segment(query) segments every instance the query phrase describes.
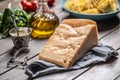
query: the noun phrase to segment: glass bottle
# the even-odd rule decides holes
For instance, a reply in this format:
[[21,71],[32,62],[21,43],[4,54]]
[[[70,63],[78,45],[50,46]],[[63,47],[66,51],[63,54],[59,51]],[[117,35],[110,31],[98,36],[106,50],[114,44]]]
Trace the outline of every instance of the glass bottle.
[[31,34],[32,37],[35,38],[40,39],[49,38],[51,36],[55,29],[59,24],[59,20],[57,16],[56,17],[55,13],[50,10],[47,4],[47,0],[38,0],[38,4],[39,8],[37,10],[32,16],[30,20],[30,26],[33,30]]

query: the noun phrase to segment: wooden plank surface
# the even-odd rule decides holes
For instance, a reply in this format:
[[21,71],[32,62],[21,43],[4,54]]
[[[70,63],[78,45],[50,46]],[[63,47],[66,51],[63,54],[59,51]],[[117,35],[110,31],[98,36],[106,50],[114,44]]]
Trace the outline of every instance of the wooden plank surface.
[[[0,40],[1,45],[0,45],[0,50],[1,51],[0,54],[4,54],[4,55],[0,56],[0,61],[2,65],[0,65],[0,74],[1,74],[12,69],[14,67],[11,68],[7,68],[5,67],[7,62],[8,62],[9,58],[12,56],[8,55],[8,53],[4,54],[7,51],[10,50],[13,47],[13,43],[12,42],[11,39],[2,39],[2,40]],[[29,54],[30,57],[35,56],[36,54],[39,54],[37,52],[40,52],[38,50],[40,50],[39,47],[43,47],[43,44],[42,45],[38,45],[40,43],[41,44],[41,41],[39,41],[39,43],[37,43],[38,46],[36,46],[36,44],[34,42],[36,42],[36,41],[30,42],[33,43],[33,44],[29,44],[32,45],[32,47],[30,46],[30,49],[31,51],[35,51],[35,52],[30,52],[30,54]],[[56,11],[56,13],[59,13],[59,11],[61,11],[62,9],[61,6],[56,6],[56,7],[53,7],[54,9],[59,9],[58,12]],[[64,14],[64,16],[62,15],[62,17],[59,16],[61,21],[64,18],[64,16],[68,16],[69,14]],[[38,50],[34,49],[34,48],[37,48]],[[4,47],[7,44],[8,46]],[[60,15],[64,13],[60,13]],[[57,2],[58,3],[59,0],[58,1],[56,0]],[[6,1],[5,2],[7,2],[8,5],[8,2]],[[46,42],[46,41],[43,41],[43,42]],[[56,3],[55,3],[56,4]],[[60,9],[61,9],[61,10]],[[35,44],[35,45],[34,44]],[[35,46],[35,47],[34,47]],[[22,59],[23,59],[23,58]]]
[[[99,39],[101,39],[107,35],[111,32],[115,30],[116,28],[117,30],[120,26],[120,20],[119,22],[120,17],[120,13],[116,16],[118,17],[114,17],[106,20],[98,21],[97,22],[100,35],[99,33]],[[114,30],[113,29],[114,27]],[[104,36],[103,37],[103,35],[104,35]]]
[[[5,55],[2,56],[2,55],[0,59],[3,64],[0,66],[1,67],[1,71],[0,72],[3,73],[5,71],[9,70],[10,69],[5,67],[6,66],[6,64],[8,61],[10,59],[8,57],[10,57],[7,53]],[[119,28],[119,26],[116,27],[112,29],[106,31],[106,32],[104,32],[104,34],[101,35],[101,31],[99,35],[101,35],[99,38],[103,37],[105,35],[117,29],[116,28],[118,29]],[[7,39],[6,40],[0,40],[0,41],[5,41],[5,42],[1,42],[1,45],[5,45],[5,44],[11,45],[13,43],[11,42]],[[3,48],[0,48],[1,49],[4,49],[0,51],[6,51],[7,47],[9,48],[11,48],[11,46],[6,46],[6,48],[3,47]],[[36,55],[36,53],[32,53],[32,56],[33,56],[33,54]],[[33,45],[35,43],[33,42],[33,44],[30,44],[30,45]],[[6,60],[2,60],[4,57]],[[40,44],[39,46],[41,46]],[[1,67],[2,65],[3,67]],[[31,49],[33,50],[32,48]],[[31,55],[31,53],[30,54]],[[64,14],[65,15],[65,14]],[[36,44],[35,45],[36,45]]]
[[[98,22],[99,28],[99,38],[101,41],[101,42],[109,45],[109,44],[115,48],[116,50],[120,45],[120,44],[117,44],[120,39],[119,34],[120,36],[119,19],[117,18],[113,18],[112,20],[108,20],[104,22],[105,21]],[[0,56],[0,64],[3,64],[1,65],[0,66],[0,73],[5,73],[1,75],[0,76],[0,80],[27,80],[30,78],[24,74],[24,70],[20,69],[16,68],[18,67],[6,68],[6,62],[9,60],[10,56],[8,53],[4,53],[6,54]],[[84,80],[81,78],[79,78],[87,72],[85,71],[89,72],[92,68],[90,67],[86,67],[88,68],[84,68],[79,70],[72,71],[61,73],[53,74],[42,77],[41,77],[35,80],[70,80],[74,78],[79,75],[81,76],[77,78],[79,79],[77,80]],[[29,60],[28,64],[32,62],[33,61],[39,59],[37,58],[36,54],[38,54],[38,53],[42,48],[46,41],[44,42],[45,41],[38,41],[34,40],[30,42],[30,46],[31,52],[30,51],[29,58],[30,58],[34,56],[36,56],[35,58],[30,59],[30,62]],[[68,18],[75,18],[73,17],[69,17],[69,13],[63,12],[60,4],[60,0],[56,0],[57,2],[55,3],[56,7],[53,7],[53,8],[60,19],[60,23],[63,19]],[[1,50],[0,54],[3,54],[5,51],[10,49],[12,44],[13,43],[9,40],[7,39],[5,40],[0,40],[1,46],[0,44],[0,48]],[[117,63],[115,64],[119,63],[115,61],[115,62],[114,62],[110,64],[104,64],[106,65],[105,67],[103,63],[102,65],[98,65],[98,69],[97,69],[99,72],[99,69],[102,71],[101,69],[104,68],[102,69],[106,69],[107,72],[109,72],[107,68],[107,67],[111,69],[112,68],[116,65],[114,64]],[[11,46],[6,46],[5,48],[1,48],[5,45],[7,45],[6,44]],[[116,71],[115,73],[117,72],[117,68],[115,71]],[[100,67],[100,66],[104,66],[101,68]],[[104,72],[104,74],[108,74],[106,73]],[[5,41],[6,43],[3,42]],[[115,42],[112,41],[117,41]],[[24,58],[19,58],[22,59]],[[109,66],[114,66],[112,67]],[[93,68],[94,71],[94,66]],[[94,75],[96,76],[95,73]],[[84,76],[85,77],[88,75]],[[102,77],[101,80],[103,79]],[[0,5],[1,7],[1,3]],[[42,42],[42,44],[40,43]],[[90,70],[88,71],[86,70]],[[116,77],[115,75],[114,77]],[[89,78],[87,79],[89,80]],[[119,14],[118,15],[119,17]],[[6,72],[7,71],[9,72]]]
[[[0,46],[2,47],[0,48],[1,50],[0,51],[1,51],[0,53],[2,54],[4,53],[10,49],[14,46],[12,45],[13,43],[11,42],[11,40],[8,39],[2,39],[2,40],[0,40],[1,44]],[[2,68],[0,69],[0,74],[1,74],[7,71],[7,70],[10,70],[11,68],[6,68],[5,66],[6,66],[6,64],[8,62],[9,59],[8,57],[10,57],[10,55],[8,55],[8,53],[5,54],[4,55],[0,56],[1,58],[0,58],[0,61],[2,62],[2,65],[0,65],[0,68]],[[42,45],[38,45],[39,43],[41,43],[41,41],[39,41],[39,42],[37,41],[37,42],[36,41],[30,42],[34,44],[29,44],[32,45],[30,46],[31,48],[30,49],[31,49],[31,51],[36,51],[34,53],[33,52],[30,52],[30,55],[33,56],[37,54],[37,52],[39,52],[38,50],[36,50],[34,48],[36,48],[40,50],[39,47],[43,47],[44,45],[42,44]],[[66,17],[68,14],[61,15],[62,14],[65,13],[63,12],[63,13],[62,12],[59,15],[61,15],[62,17],[59,16],[61,21],[64,17]],[[3,46],[5,46],[7,44],[8,46],[4,47]],[[59,6],[62,11],[61,7]],[[46,42],[46,41],[43,41],[43,42]],[[36,44],[34,42],[36,42]],[[37,44],[38,46],[36,46]],[[58,6],[57,9],[58,9]],[[4,60],[1,60],[4,59]],[[31,47],[31,46],[33,46]],[[12,67],[12,68],[14,68]],[[37,43],[38,42],[38,43]],[[35,46],[35,47],[34,46]],[[3,48],[2,48],[3,47]],[[33,47],[33,48],[32,48]],[[23,58],[22,58],[23,59]]]
[[[57,79],[56,78],[59,80],[66,79],[68,79],[68,80],[73,78],[80,74],[81,74],[90,68],[88,66],[88,68],[77,70],[64,73],[55,74],[46,76],[39,78],[38,79],[38,80],[40,79],[44,79],[42,80],[51,78],[53,79]],[[22,74],[23,75],[22,78],[26,78],[26,74],[25,76],[23,69],[22,71],[20,70],[18,70],[15,68],[14,69],[8,72],[1,76],[1,77],[4,80],[3,78],[5,77],[2,77],[2,76],[9,75],[11,76],[8,76],[9,78],[13,80],[16,75],[18,75]],[[16,72],[16,69],[18,72],[19,73],[12,74],[10,74]],[[29,61],[35,61],[33,59]],[[53,76],[58,76],[56,77]],[[113,31],[112,30],[112,32],[113,32]],[[112,33],[111,32],[111,34],[112,34]],[[118,33],[118,35],[119,35],[119,34]],[[104,36],[104,35],[103,34],[103,36]],[[109,36],[109,35],[108,34],[108,36]],[[106,35],[106,37],[107,37],[107,36]],[[104,39],[104,38],[103,37],[103,39]],[[34,44],[35,46],[35,43]],[[72,75],[71,76],[71,74],[72,74]],[[12,76],[14,77],[11,77]],[[61,79],[58,79],[59,78]],[[19,80],[19,79],[18,78],[18,80]],[[36,79],[36,80],[37,80],[37,79]]]
[[[54,74],[49,75],[45,76],[35,79],[36,80],[71,80],[76,74],[76,71],[78,72],[77,73],[80,73],[86,69],[86,68],[83,69],[78,71],[78,70],[73,71],[66,72]],[[21,80],[22,77],[22,80],[27,80],[29,77],[28,76],[24,74],[24,70],[17,68],[13,68],[15,69],[11,70],[3,75],[0,76],[2,80],[8,80],[6,79],[11,80]],[[28,62],[28,64],[32,62],[33,61],[37,60],[37,57],[34,58]],[[19,77],[15,77],[18,76],[19,75]],[[15,72],[15,73],[14,74],[14,72]],[[8,75],[10,76],[7,76]]]
[[80,76],[76,79],[74,80],[114,80],[119,74],[120,76],[120,68],[119,70],[120,66],[120,50],[118,51],[119,53],[118,59],[115,60],[115,61],[103,64],[97,65],[82,75]]
[[9,38],[5,39],[0,40],[0,55],[1,55],[11,49],[12,49],[13,45],[13,43],[11,39]]
[[[43,41],[36,40],[32,40],[32,42],[31,40],[29,46],[30,44],[30,48],[31,52],[29,53],[29,57],[31,57],[35,55],[40,51],[38,50],[42,50],[38,48],[42,47],[44,44],[43,43],[47,42],[43,40]],[[4,67],[6,66],[6,64],[10,58],[10,54],[9,56],[7,52],[6,54],[5,54],[1,56],[0,55],[0,60],[2,65],[0,65],[0,72],[1,74],[10,69],[12,68],[8,68]],[[7,39],[3,40],[5,42],[1,42],[1,45],[6,44],[6,41],[8,45],[9,43],[9,45],[13,43],[12,42],[10,43],[11,42]],[[11,48],[11,46],[8,46],[5,48],[3,48],[5,47],[1,48],[0,49],[3,49],[3,51],[6,51],[7,48],[8,47],[9,48]],[[107,33],[115,29],[113,28],[112,30],[105,32]],[[99,33],[99,35],[100,35],[100,34]],[[103,34],[103,36],[104,36],[104,35]],[[101,35],[101,37],[102,37],[102,36]],[[0,39],[0,41],[1,41],[1,40]],[[39,46],[39,44],[40,44],[40,45]],[[34,48],[34,46],[35,46],[35,47]],[[37,49],[37,50],[36,51],[36,49]],[[22,57],[22,59],[23,59],[23,58]]]
[[116,49],[120,47],[120,28],[118,28],[118,29],[111,33],[106,37],[100,40],[100,42],[104,43],[104,45],[109,45],[115,48]]
[[[28,58],[30,58],[34,56],[40,52],[40,51],[44,46],[47,40],[48,39],[44,40],[34,40],[30,41],[29,47],[30,49],[30,51],[28,55]],[[0,68],[0,74],[1,74],[14,67],[14,66],[9,68],[5,67],[7,66],[7,63],[11,57],[12,56],[7,53],[1,56],[0,57],[0,65],[1,63]],[[24,57],[21,58],[20,56],[18,60],[24,61],[22,60],[24,60]]]
[[[104,76],[107,76],[107,73],[108,75],[110,70],[111,72],[112,73],[112,72],[116,72],[117,73],[116,71],[120,72],[119,71],[118,68],[119,70],[118,66],[113,69],[112,71],[111,70],[114,66],[115,65],[119,65],[120,67],[120,63],[115,64],[117,63],[116,62],[112,62],[114,63],[102,65],[96,66],[92,68],[88,71],[82,75],[81,75],[75,80],[82,80],[80,79],[85,80],[89,80],[87,79],[92,80],[104,80],[102,79],[107,80],[113,80],[113,78],[114,78],[119,75],[120,73],[118,74],[117,75],[115,73],[113,73],[112,76],[114,74],[115,76],[111,79],[106,79],[108,78]],[[119,44],[120,40],[120,35],[119,37],[120,33],[120,28],[118,29],[117,29],[99,41],[106,45],[109,45],[115,48],[116,49],[120,48],[120,42]],[[120,58],[120,56],[117,57]],[[84,76],[88,75],[87,76],[87,77]],[[120,55],[120,50],[119,53]],[[92,75],[90,74],[93,73]]]
[[113,80],[120,80],[120,74],[119,77],[118,77],[115,79]]

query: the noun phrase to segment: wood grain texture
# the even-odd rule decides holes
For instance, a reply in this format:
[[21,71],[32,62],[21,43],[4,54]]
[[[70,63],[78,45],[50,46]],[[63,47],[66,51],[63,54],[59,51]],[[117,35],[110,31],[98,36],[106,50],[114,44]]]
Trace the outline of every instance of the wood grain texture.
[[[120,74],[119,65],[120,56],[117,60],[111,63],[101,64],[94,67],[90,69],[90,67],[85,68],[78,70],[77,70],[66,72],[54,74],[49,75],[45,76],[35,79],[36,80],[70,80],[74,78],[79,75],[81,76],[76,79],[78,80],[94,80],[99,80],[98,77],[101,80],[104,80],[105,75],[109,76],[107,75],[110,73],[112,73],[110,78],[105,78],[106,80],[110,80],[114,78],[119,74]],[[119,19],[115,17],[116,18],[110,19],[112,20],[102,21],[98,22],[99,30],[99,40],[101,37],[101,42],[113,46],[116,50],[119,46],[120,48],[119,40],[120,42],[120,36]],[[5,74],[0,75],[0,80],[30,80],[27,75],[24,74],[24,70],[20,69],[16,67],[8,68],[6,68],[6,64],[10,57],[11,56],[7,53],[4,53],[6,54],[0,56],[0,73],[3,73]],[[28,64],[36,60],[38,60],[38,56],[36,56],[40,51],[43,47],[47,40],[46,41],[42,40],[34,40],[30,41],[30,50],[31,50],[29,54],[30,61],[29,59]],[[60,23],[63,19],[68,18],[75,18],[68,15],[70,14],[62,10],[60,3],[60,0],[56,0],[55,6],[51,7],[52,8],[56,11],[55,12],[59,18],[60,19]],[[8,50],[12,47],[13,44],[12,44],[11,40],[5,39],[4,40],[0,40],[0,54],[1,54]],[[22,57],[18,57],[19,60],[23,60],[23,58]],[[16,5],[17,4],[17,0],[15,0]],[[37,57],[33,58],[31,58],[35,56]],[[1,8],[1,4],[0,2],[0,6]],[[0,8],[0,12],[2,11]],[[119,13],[118,16],[120,16]],[[6,47],[2,48],[4,46]],[[120,54],[120,49],[119,52]],[[82,78],[80,77],[83,76]],[[6,1],[8,0],[4,0]],[[13,0],[9,0],[11,1]],[[4,45],[8,45],[6,46]],[[7,70],[8,72],[6,72]],[[92,75],[93,73],[93,77]]]
[[[43,41],[41,40],[41,41],[40,40],[32,40],[32,41],[31,40],[29,45],[30,45],[30,50],[32,51],[30,52],[29,57],[31,57],[35,55],[39,52],[39,50],[41,50],[39,47],[42,47],[44,45],[44,40]],[[7,53],[1,56],[0,56],[0,60],[2,65],[0,65],[0,73],[4,73],[6,71],[12,68],[6,68],[6,64],[10,58],[10,55]],[[10,44],[10,41],[8,39],[2,40],[5,41],[5,42],[1,42],[1,43],[3,45],[3,44],[7,44],[8,43],[10,45],[12,44],[12,41],[11,44]],[[3,47],[4,50],[3,51],[5,51],[5,49],[7,49],[7,47],[9,48],[12,48],[9,46],[6,47],[6,48]],[[109,32],[112,31],[112,30],[108,31],[106,33],[108,33]],[[102,34],[102,36],[101,37],[105,35]],[[78,73],[80,70],[78,70]],[[1,39],[0,41],[2,41]],[[2,49],[1,47],[0,49]],[[114,27],[113,30],[114,30]],[[6,43],[6,42],[8,42]],[[76,72],[77,73],[77,71]],[[100,34],[99,34],[100,35]],[[23,58],[22,58],[23,59]],[[81,72],[82,72],[82,71]],[[79,74],[79,73],[78,74]]]
[[[17,68],[15,68],[12,70],[11,70],[3,75],[0,76],[0,80],[27,80],[28,78],[28,76],[24,74],[24,70],[16,67]],[[39,59],[37,58],[39,57],[35,57],[35,58],[32,59],[34,60]],[[29,63],[28,64],[32,62],[31,60],[27,62]],[[9,76],[8,77],[8,75],[9,75]]]
[[[34,40],[30,41],[29,47],[30,49],[30,51],[28,55],[28,58],[30,58],[34,56],[39,53],[41,49],[42,49],[47,41],[47,39],[45,40]],[[1,63],[0,68],[0,74],[1,74],[10,69],[11,69],[11,67],[9,68],[5,67],[7,66],[7,62],[8,62],[11,56],[12,55],[10,55],[7,53],[1,56],[0,57],[0,65]],[[20,56],[22,57],[19,56],[17,60],[23,61],[24,59],[24,57]],[[13,65],[13,67],[14,67],[14,66]]]
[[[46,42],[46,40],[41,41],[39,40],[37,41],[37,40],[34,41],[34,40],[32,42],[30,42],[30,49],[31,51],[29,55],[29,57],[35,56],[36,54],[38,54],[39,50],[42,50],[40,48],[44,46],[44,44],[41,43],[43,43]],[[0,40],[0,43],[1,45],[0,45],[0,54],[2,54],[9,50],[13,47],[13,44],[12,42],[11,39],[2,39],[2,40]],[[6,63],[7,63],[10,57],[10,55],[8,55],[8,53],[5,54],[4,55],[0,56],[0,61],[2,65],[0,65],[0,74],[6,72],[7,70],[10,70],[11,68],[6,68],[5,66],[6,66]],[[54,9],[58,10],[58,12],[56,11],[57,13],[59,13],[59,10],[58,9],[61,9],[62,11],[61,6],[56,6],[56,7],[53,7]],[[59,0],[56,0],[57,3],[54,4],[58,4]],[[64,16],[61,17],[63,17],[67,15],[65,13]],[[60,21],[62,18],[60,18]],[[7,46],[6,45],[7,45]],[[6,46],[6,47],[5,46]],[[23,58],[22,59],[23,59]]]
[[[106,20],[98,21],[97,22],[100,35],[99,34],[99,39],[102,39],[103,38],[111,32],[115,30],[116,28],[117,30],[120,26],[120,22],[119,21],[120,17],[119,19],[120,14],[117,15],[119,16],[111,18]],[[113,29],[114,27],[114,30]],[[105,36],[102,36],[103,35]]]
[[108,35],[99,41],[105,45],[108,45],[114,47],[116,49],[120,47],[120,28],[118,28],[118,29]]
[[[61,80],[65,80],[63,79],[69,80],[75,77],[80,74],[89,69],[89,68],[90,67],[78,70],[68,72],[55,74],[50,75],[46,76],[36,79],[37,80],[42,79],[43,80],[51,78],[51,79],[55,79],[58,80],[56,79]],[[35,40],[34,42],[34,40],[30,42],[30,46],[33,46],[30,48],[32,52],[31,51],[29,55],[30,57],[36,55],[37,52],[40,52],[38,51],[42,49],[36,49],[38,48],[38,44],[42,43],[38,40],[37,41]],[[17,74],[18,75],[23,74],[23,76],[21,75],[23,79],[24,77],[26,80],[27,76],[25,75],[24,75],[24,71],[20,70],[19,70],[15,68],[10,71],[4,74],[3,76],[6,75],[14,76],[12,77],[7,76],[9,77],[9,78],[14,80],[14,78]],[[6,66],[6,62],[7,60],[4,61],[3,58],[5,59],[8,59],[9,58],[8,54],[6,54],[2,56],[4,57],[0,59],[2,64],[3,64],[0,68],[1,68],[1,72],[7,71],[9,68],[4,67]],[[10,74],[16,72],[16,69],[17,71],[19,73],[14,74]],[[31,62],[35,60],[33,59],[30,60]],[[43,46],[43,44],[40,45]],[[36,58],[35,58],[36,60],[38,59]]]
[[[109,71],[112,70],[110,69],[114,67],[115,64],[116,66],[116,62],[113,62],[113,63],[106,65],[104,65],[96,66],[92,68],[84,74],[77,78],[76,80],[82,80],[80,79],[85,80],[89,80],[87,79],[92,80],[109,80],[109,79],[104,79],[105,75],[106,77],[108,73],[109,75]],[[120,42],[119,44],[120,40],[120,35],[119,37],[120,33],[120,28],[116,29],[115,31],[113,31],[108,35],[99,41],[106,45],[109,45],[115,48],[116,49],[118,49],[120,46]],[[117,72],[118,68],[118,67],[115,67],[115,68]],[[120,63],[117,63],[117,65],[120,65]],[[84,77],[87,75],[88,75],[88,77]],[[99,78],[102,77],[103,77],[103,79]],[[111,78],[110,80],[113,80]],[[118,56],[119,57],[120,59],[120,56]],[[91,74],[92,72],[92,76]],[[120,51],[119,52],[120,54]]]
[[114,80],[120,73],[120,68],[119,70],[120,62],[120,50],[118,51],[119,53],[118,59],[115,60],[115,61],[103,64],[97,65],[82,75],[80,76],[76,79],[74,80]]
[[120,74],[119,77],[113,80],[120,80]]
[[0,55],[11,49],[12,49],[13,45],[13,43],[11,39],[9,38],[5,39],[0,40]]
[[[34,79],[37,80],[70,80],[75,76],[77,75],[75,74],[79,74],[85,71],[87,68],[84,68],[80,70],[77,70],[66,72],[59,73],[48,75]],[[29,77],[28,76],[24,74],[24,70],[20,69],[16,67],[17,68],[15,68],[12,70],[11,70],[3,75],[0,76],[0,79],[3,80],[22,80],[20,79],[25,80],[29,80]],[[29,61],[28,60],[28,64],[38,59],[37,55],[36,57]],[[19,75],[19,77],[15,77],[18,76]],[[7,76],[8,75],[10,76]]]

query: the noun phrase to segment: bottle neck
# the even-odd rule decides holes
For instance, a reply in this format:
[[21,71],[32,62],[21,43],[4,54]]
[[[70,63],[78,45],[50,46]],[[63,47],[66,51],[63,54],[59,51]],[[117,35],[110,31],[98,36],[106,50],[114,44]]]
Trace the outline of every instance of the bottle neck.
[[47,5],[48,0],[37,0],[39,1],[38,4],[38,11],[41,12],[50,12],[50,10],[48,4]]
[[47,0],[39,0],[39,2],[43,3],[47,3],[49,1]]

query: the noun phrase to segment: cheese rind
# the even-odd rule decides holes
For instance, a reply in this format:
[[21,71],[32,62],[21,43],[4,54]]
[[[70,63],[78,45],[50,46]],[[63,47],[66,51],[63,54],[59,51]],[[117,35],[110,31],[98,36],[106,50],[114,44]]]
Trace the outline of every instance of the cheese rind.
[[64,21],[61,23],[69,25],[73,27],[79,27],[91,24],[96,25],[97,25],[95,21],[87,19],[64,19],[66,20],[62,20]]
[[[75,61],[82,57],[84,53],[91,49],[93,47],[98,44],[98,33],[96,23],[94,21],[90,24],[88,24],[89,22],[89,20],[84,20],[86,21],[86,25],[82,23],[82,27],[80,24],[81,20],[80,20],[76,23],[75,24],[70,21],[74,21],[72,20],[67,20],[62,22],[64,23],[62,24],[60,24],[48,41],[45,46],[42,50],[39,55],[39,58],[56,64],[60,66],[62,66],[66,68],[70,67],[71,66],[75,63]],[[70,23],[72,24],[68,24],[68,22]],[[73,26],[74,24],[74,28]],[[78,26],[79,25],[81,26]]]

